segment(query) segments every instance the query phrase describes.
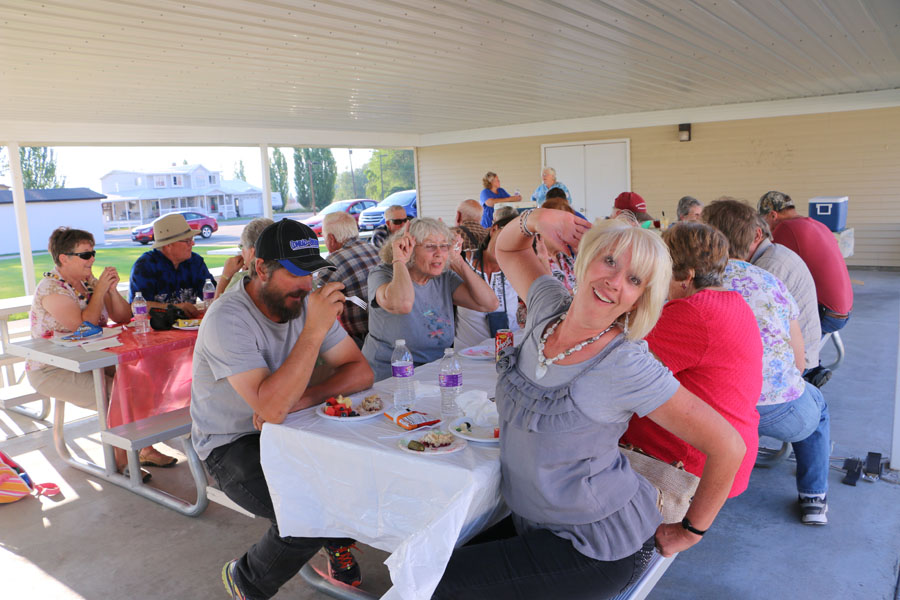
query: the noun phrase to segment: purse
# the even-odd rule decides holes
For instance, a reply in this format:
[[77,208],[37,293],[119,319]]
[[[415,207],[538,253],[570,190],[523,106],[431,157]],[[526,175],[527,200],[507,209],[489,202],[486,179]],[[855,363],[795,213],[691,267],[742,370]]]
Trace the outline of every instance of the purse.
[[643,476],[658,490],[657,507],[662,515],[664,523],[678,523],[684,518],[700,480],[697,476],[684,470],[682,465],[677,466],[666,463],[641,451],[620,444],[620,450],[629,461],[633,470]]

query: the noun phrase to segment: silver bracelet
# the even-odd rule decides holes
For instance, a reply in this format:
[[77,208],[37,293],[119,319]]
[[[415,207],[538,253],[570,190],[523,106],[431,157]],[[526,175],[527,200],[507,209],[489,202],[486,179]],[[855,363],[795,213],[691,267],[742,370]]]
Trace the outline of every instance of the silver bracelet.
[[530,231],[527,227],[527,222],[528,218],[534,209],[529,209],[522,212],[519,217],[519,224],[522,234],[528,237],[535,237],[535,232]]

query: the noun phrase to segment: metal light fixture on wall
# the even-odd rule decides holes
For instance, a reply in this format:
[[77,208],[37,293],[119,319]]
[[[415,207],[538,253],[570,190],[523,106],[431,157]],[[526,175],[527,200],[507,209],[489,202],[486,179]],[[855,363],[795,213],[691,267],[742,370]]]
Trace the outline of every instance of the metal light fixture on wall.
[[691,141],[691,123],[683,123],[678,125],[679,137],[679,142],[686,142]]

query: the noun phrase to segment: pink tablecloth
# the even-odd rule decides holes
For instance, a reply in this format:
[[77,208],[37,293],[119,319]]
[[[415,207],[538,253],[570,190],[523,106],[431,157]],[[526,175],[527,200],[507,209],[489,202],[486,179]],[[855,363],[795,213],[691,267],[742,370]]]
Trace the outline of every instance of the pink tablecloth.
[[119,337],[123,345],[106,350],[120,355],[111,395],[108,417],[108,426],[112,427],[189,406],[191,396],[192,362],[193,349],[198,334],[194,331],[151,331],[141,340],[127,327]]

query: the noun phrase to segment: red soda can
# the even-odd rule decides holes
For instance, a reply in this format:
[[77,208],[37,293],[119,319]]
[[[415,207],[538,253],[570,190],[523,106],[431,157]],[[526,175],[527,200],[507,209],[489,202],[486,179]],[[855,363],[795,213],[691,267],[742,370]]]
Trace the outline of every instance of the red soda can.
[[501,351],[505,348],[514,346],[513,332],[509,329],[499,329],[496,334],[495,339],[495,361],[499,360]]

